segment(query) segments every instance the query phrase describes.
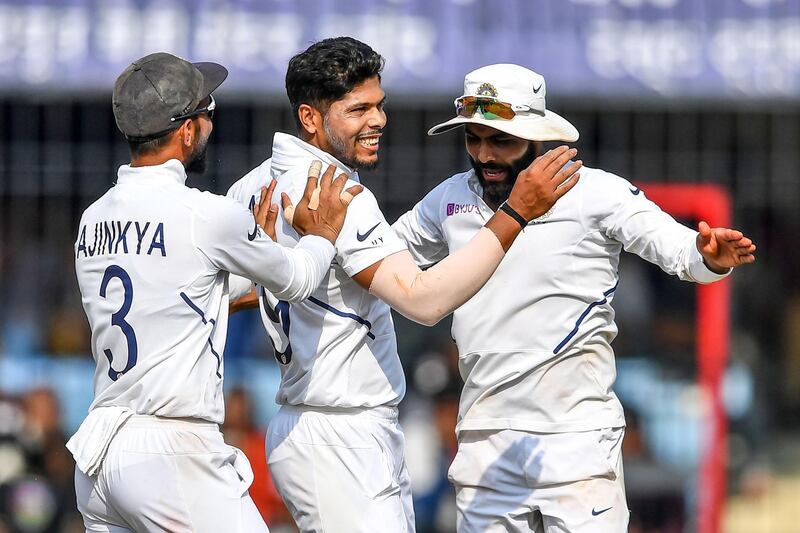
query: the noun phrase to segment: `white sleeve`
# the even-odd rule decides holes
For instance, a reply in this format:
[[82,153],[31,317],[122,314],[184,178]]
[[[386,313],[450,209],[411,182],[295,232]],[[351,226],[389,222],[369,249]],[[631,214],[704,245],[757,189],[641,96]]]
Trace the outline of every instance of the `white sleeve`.
[[237,299],[249,293],[252,289],[253,285],[252,281],[244,277],[233,274],[229,274],[228,285],[229,296],[232,301]]
[[605,173],[597,179],[593,178],[584,181],[591,183],[589,196],[585,204],[596,213],[600,227],[608,237],[621,243],[626,251],[634,253],[646,260],[658,265],[666,272],[686,281],[709,283],[722,279],[730,273],[718,274],[707,268],[696,246],[697,232],[681,224],[647,198],[643,192],[628,181],[609,173]]
[[416,263],[421,267],[429,266],[445,258],[450,251],[442,232],[440,211],[441,211],[441,193],[444,183],[428,194],[409,211],[402,215],[392,226],[393,230],[405,243]]
[[303,237],[294,249],[284,247],[274,242],[262,232],[247,209],[229,198],[216,197],[204,206],[209,210],[205,213],[196,211],[194,233],[196,245],[212,266],[249,279],[265,287],[280,299],[295,302],[307,298],[317,287],[329,269],[335,251],[333,245],[324,238],[311,235]]
[[[339,264],[349,276],[353,276],[366,268],[390,255],[406,249],[406,245],[394,232],[381,211],[373,194],[366,188],[354,198],[348,208],[343,226],[336,242],[336,259]],[[346,188],[357,183],[348,181]]]

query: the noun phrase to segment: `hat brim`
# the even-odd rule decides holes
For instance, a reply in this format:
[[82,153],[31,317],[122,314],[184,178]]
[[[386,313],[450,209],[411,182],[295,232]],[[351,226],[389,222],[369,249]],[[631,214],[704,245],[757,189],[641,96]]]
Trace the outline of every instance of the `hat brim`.
[[200,101],[208,96],[221,85],[228,75],[228,70],[223,66],[217,63],[211,62],[198,62],[193,64],[201,73],[203,77],[203,85]]
[[518,115],[510,120],[497,119],[493,120],[485,119],[477,113],[471,117],[458,116],[450,120],[433,127],[428,131],[428,135],[437,135],[451,130],[466,124],[478,124],[490,127],[516,137],[532,141],[558,141],[573,142],[578,140],[579,132],[571,123],[556,113],[546,110],[544,115]]

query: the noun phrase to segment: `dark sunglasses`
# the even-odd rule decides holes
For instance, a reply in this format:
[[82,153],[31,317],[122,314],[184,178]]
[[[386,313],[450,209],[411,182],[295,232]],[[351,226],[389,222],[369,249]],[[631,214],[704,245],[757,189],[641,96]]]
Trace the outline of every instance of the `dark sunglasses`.
[[184,120],[192,118],[204,114],[208,115],[209,119],[213,119],[215,109],[216,105],[215,101],[212,95],[209,95],[210,103],[205,107],[196,109],[188,113],[180,115],[175,116],[170,119],[171,122],[175,122]]
[[476,112],[480,112],[484,118],[490,120],[499,119],[508,120],[513,119],[517,115],[518,111],[525,111],[530,112],[535,110],[529,106],[524,106],[514,105],[494,99],[490,97],[464,96],[455,100],[457,115],[465,117],[472,117]]

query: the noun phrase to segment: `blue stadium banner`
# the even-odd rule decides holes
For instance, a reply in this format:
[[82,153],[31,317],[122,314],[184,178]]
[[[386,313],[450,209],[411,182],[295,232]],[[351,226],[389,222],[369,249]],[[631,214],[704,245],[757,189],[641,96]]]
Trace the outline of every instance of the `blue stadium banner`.
[[456,94],[467,71],[492,62],[515,62],[545,74],[550,94],[607,98],[656,97],[711,98],[796,98],[800,93],[800,0],[30,0],[0,0],[0,91],[77,91],[110,89],[117,74],[135,58],[162,49],[193,60],[214,60],[226,65],[231,73],[224,91],[249,94],[282,92],[287,59],[314,41],[330,36],[351,35],[367,42],[387,58],[384,83],[394,94]]

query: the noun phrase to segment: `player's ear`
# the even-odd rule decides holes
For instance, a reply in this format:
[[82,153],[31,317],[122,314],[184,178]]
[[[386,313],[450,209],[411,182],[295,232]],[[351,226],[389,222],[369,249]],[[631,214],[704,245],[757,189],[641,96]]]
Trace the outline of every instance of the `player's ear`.
[[298,109],[298,120],[303,129],[303,133],[309,136],[315,136],[320,129],[321,131],[323,118],[320,112],[312,106],[308,104],[301,104]]
[[182,144],[186,147],[190,147],[193,141],[195,133],[195,129],[194,120],[186,119],[179,129],[179,134]]

